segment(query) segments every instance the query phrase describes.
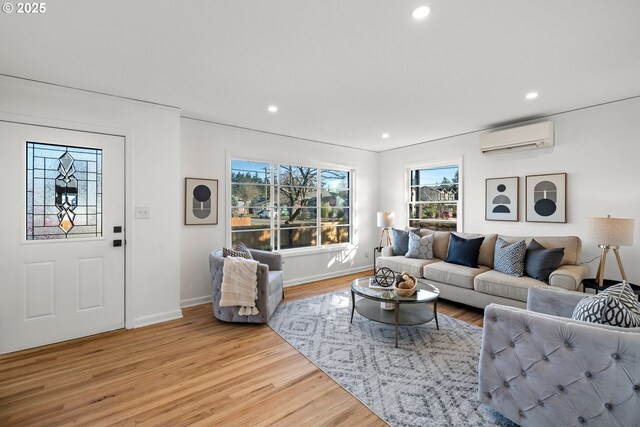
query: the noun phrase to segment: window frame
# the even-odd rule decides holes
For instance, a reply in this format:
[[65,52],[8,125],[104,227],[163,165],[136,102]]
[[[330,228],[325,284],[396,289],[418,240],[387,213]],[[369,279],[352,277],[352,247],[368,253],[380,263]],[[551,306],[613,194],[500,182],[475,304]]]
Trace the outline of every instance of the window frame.
[[451,158],[429,162],[425,162],[409,163],[405,164],[405,215],[407,226],[410,226],[410,217],[411,211],[410,206],[412,203],[411,199],[412,189],[411,175],[414,170],[435,169],[450,166],[458,166],[458,198],[456,202],[457,207],[456,232],[463,232],[464,228],[464,213],[463,202],[464,198],[463,157],[458,158]]
[[[313,164],[283,159],[279,161],[254,158],[247,156],[228,155],[227,170],[227,189],[228,195],[225,199],[228,204],[227,213],[226,245],[230,247],[233,243],[233,232],[245,232],[241,230],[234,231],[232,225],[232,198],[234,181],[232,181],[233,161],[240,161],[269,164],[271,171],[269,189],[270,196],[268,209],[271,213],[270,216],[269,227],[263,229],[270,231],[270,250],[290,256],[302,255],[315,252],[330,252],[343,249],[353,245],[355,235],[353,227],[355,222],[354,197],[355,170],[351,166],[335,164]],[[281,166],[289,166],[316,169],[316,183],[313,187],[314,193],[310,198],[316,197],[316,206],[308,208],[316,211],[315,225],[309,226],[291,227],[302,229],[311,228],[316,230],[316,245],[288,248],[281,248],[281,210],[288,207],[282,205],[280,198],[281,178]],[[348,205],[341,208],[349,210],[348,222],[343,224],[337,224],[338,227],[348,227],[349,231],[348,241],[339,243],[322,243],[322,233],[323,229],[321,213],[322,203],[322,171],[335,170],[348,173],[348,188],[339,187],[338,191],[349,191]]]

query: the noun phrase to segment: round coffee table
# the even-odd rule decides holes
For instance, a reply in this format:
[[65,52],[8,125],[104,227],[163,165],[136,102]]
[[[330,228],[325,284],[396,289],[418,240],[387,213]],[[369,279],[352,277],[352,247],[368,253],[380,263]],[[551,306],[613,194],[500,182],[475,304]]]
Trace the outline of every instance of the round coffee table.
[[[435,319],[437,329],[439,330],[437,315],[437,303],[439,295],[439,290],[422,279],[417,279],[418,289],[415,294],[409,297],[397,296],[391,287],[387,289],[372,288],[369,286],[372,278],[367,277],[353,280],[350,285],[352,300],[351,324],[355,310],[366,318],[378,322],[395,325],[395,331],[396,349],[398,345],[398,329],[400,325],[405,326],[423,324]],[[394,310],[386,310],[382,308],[380,302],[395,304]],[[356,301],[356,295],[361,297]],[[433,303],[431,308],[428,303]]]

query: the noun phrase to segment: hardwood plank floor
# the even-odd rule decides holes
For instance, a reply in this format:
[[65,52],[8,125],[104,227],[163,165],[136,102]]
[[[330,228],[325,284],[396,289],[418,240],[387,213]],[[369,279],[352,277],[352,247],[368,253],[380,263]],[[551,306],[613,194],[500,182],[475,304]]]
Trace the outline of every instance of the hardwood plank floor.
[[[184,309],[184,319],[128,331],[118,331],[0,356],[0,426],[103,425],[202,425],[233,426],[352,425],[385,426],[384,422],[300,354],[267,326],[223,323],[213,318],[210,304]],[[348,288],[350,281],[372,273],[360,273],[287,288],[284,302]],[[439,312],[482,326],[482,310],[442,301],[438,304]]]

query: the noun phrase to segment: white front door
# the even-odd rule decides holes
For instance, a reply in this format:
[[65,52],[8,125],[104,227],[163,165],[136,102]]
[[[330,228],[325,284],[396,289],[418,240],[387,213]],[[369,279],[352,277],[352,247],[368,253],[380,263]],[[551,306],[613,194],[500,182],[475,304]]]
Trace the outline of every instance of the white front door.
[[0,204],[1,267],[0,279],[0,354],[103,332],[124,327],[125,300],[124,295],[125,272],[124,265],[125,162],[123,137],[12,123],[0,121]]

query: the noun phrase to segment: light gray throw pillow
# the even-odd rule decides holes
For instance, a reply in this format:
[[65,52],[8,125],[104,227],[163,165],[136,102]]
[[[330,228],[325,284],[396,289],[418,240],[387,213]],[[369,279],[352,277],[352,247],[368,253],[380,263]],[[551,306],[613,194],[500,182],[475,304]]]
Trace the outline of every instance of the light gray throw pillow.
[[408,250],[405,257],[409,258],[428,259],[433,259],[433,250],[434,234],[427,235],[421,238],[417,233],[409,232]]

